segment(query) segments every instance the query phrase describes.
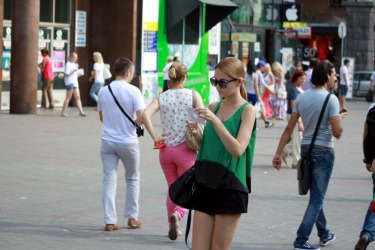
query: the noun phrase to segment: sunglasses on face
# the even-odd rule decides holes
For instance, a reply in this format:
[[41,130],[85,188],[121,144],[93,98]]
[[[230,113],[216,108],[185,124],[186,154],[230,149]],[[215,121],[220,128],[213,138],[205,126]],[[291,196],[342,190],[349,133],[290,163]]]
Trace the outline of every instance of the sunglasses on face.
[[229,83],[233,81],[239,80],[237,79],[228,80],[222,79],[218,80],[214,78],[216,77],[211,77],[210,79],[210,83],[214,86],[216,87],[218,84],[220,88],[226,88],[228,84]]

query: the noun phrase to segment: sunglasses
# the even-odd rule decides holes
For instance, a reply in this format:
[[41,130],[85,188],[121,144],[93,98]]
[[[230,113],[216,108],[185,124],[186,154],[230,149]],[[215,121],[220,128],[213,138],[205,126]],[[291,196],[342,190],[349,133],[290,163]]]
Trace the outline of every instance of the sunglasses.
[[222,79],[218,80],[214,78],[216,77],[211,77],[210,79],[210,83],[214,86],[216,87],[218,84],[220,88],[226,88],[228,84],[229,83],[233,81],[239,80],[237,79],[228,80]]

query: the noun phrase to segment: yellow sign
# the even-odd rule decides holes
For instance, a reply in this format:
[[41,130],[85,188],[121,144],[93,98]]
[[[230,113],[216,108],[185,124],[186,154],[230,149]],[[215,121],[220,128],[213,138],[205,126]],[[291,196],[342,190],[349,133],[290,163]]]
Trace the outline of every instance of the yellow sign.
[[306,22],[283,22],[283,28],[294,27],[306,27],[308,26]]
[[144,30],[147,31],[158,31],[158,23],[156,22],[144,22]]

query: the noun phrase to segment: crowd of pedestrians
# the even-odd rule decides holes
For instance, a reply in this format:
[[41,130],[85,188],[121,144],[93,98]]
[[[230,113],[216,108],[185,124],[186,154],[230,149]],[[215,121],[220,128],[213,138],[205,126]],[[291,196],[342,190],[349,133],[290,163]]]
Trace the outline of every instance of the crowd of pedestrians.
[[[310,60],[309,68],[304,72],[297,64],[286,72],[280,63],[274,61],[271,65],[260,59],[256,65],[249,60],[245,69],[242,62],[233,57],[226,57],[215,66],[215,74],[209,81],[218,91],[221,100],[205,107],[199,92],[184,87],[188,77],[188,69],[178,58],[168,57],[164,72],[163,92],[146,107],[140,89],[130,84],[134,76],[135,66],[129,59],[121,58],[114,63],[115,77],[108,86],[104,86],[104,62],[100,52],[93,52],[94,65],[90,79],[93,83],[89,95],[96,101],[102,128],[100,153],[103,169],[102,197],[105,231],[120,230],[116,210],[117,172],[119,160],[125,168],[126,198],[124,212],[128,228],[138,228],[144,226],[139,217],[140,149],[135,126],[144,125],[154,142],[153,148],[159,150],[159,159],[168,187],[189,168],[195,167],[196,184],[200,187],[195,199],[192,240],[193,249],[230,249],[237,225],[242,213],[247,213],[248,195],[251,191],[251,176],[256,136],[256,118],[262,119],[266,128],[271,128],[277,120],[288,121],[272,160],[273,167],[280,170],[283,163],[288,167],[297,168],[298,161],[307,155],[324,99],[330,94],[310,157],[313,167],[309,201],[293,244],[295,250],[321,248],[308,242],[312,229],[316,225],[320,246],[328,246],[337,236],[329,231],[323,205],[334,164],[333,138],[339,139],[343,131],[343,120],[346,115],[345,100],[349,85],[348,72],[349,61],[345,60],[340,70],[339,98],[329,92],[336,87],[336,71],[334,65],[327,61]],[[86,116],[82,108],[78,84],[80,73],[77,54],[72,52],[65,67],[66,98],[60,116],[69,116],[66,112],[70,100],[73,96],[80,116]],[[174,204],[167,194],[166,199],[167,214],[166,221],[169,240],[175,240],[181,235],[180,220],[184,218],[186,209]],[[374,103],[369,107],[364,133],[364,146],[366,170],[375,173],[375,152],[368,153],[369,142],[375,142],[374,119],[370,118],[375,111]],[[47,49],[42,50],[43,62],[39,65],[42,69],[43,83],[42,108],[53,108],[54,104],[52,95],[53,77],[49,73],[50,61]],[[190,109],[206,123],[198,152],[186,146],[185,137],[186,131],[196,128],[197,122],[191,121]],[[364,250],[375,237],[375,218],[370,206],[355,250]],[[160,134],[154,127],[151,117],[159,112],[161,124]],[[375,178],[373,174],[375,196]]]

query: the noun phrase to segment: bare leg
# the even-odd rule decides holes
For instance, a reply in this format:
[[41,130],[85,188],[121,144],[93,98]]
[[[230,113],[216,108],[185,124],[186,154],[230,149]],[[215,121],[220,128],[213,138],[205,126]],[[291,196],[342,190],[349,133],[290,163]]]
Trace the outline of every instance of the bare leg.
[[81,116],[86,116],[86,115],[83,111],[83,110],[80,97],[80,92],[78,88],[74,89],[73,93],[77,107],[78,107],[80,117]]
[[193,226],[192,247],[192,249],[197,250],[210,250],[212,241],[213,232],[215,224],[215,217],[198,211],[194,212]]
[[213,233],[211,248],[213,250],[230,250],[235,231],[239,221],[241,214],[227,214],[225,215],[216,215],[215,218],[214,232]]
[[66,95],[66,97],[63,104],[63,108],[61,114],[63,116],[67,116],[65,112],[68,106],[70,100],[73,94],[73,90],[67,90]]

